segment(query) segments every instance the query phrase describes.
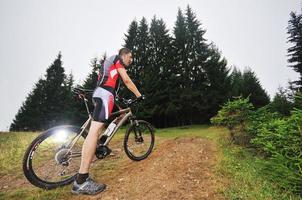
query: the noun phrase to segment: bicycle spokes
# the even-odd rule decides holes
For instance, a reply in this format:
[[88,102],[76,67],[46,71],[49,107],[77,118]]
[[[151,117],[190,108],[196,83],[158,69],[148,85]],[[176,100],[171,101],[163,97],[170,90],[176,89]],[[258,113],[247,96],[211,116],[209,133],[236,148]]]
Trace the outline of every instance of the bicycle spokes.
[[129,134],[127,143],[127,147],[130,153],[131,154],[136,157],[141,157],[145,155],[149,150],[151,145],[152,145],[152,133],[150,129],[147,125],[143,124],[139,124],[138,126],[136,125],[135,124]]
[[33,154],[31,162],[32,162],[32,168],[36,176],[45,181],[50,182],[57,182],[65,179],[74,175],[77,171],[80,165],[81,157],[81,150],[84,138],[80,140],[70,149],[68,146],[74,139],[77,134],[71,131],[59,132],[58,133],[51,135],[41,142],[36,149]]

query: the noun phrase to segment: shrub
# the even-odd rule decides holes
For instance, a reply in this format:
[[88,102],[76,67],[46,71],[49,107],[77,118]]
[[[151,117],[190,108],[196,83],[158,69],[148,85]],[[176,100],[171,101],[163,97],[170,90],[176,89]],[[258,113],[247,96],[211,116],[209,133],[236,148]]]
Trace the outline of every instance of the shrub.
[[246,130],[252,137],[256,137],[260,131],[263,124],[267,123],[274,119],[278,119],[281,117],[280,114],[277,113],[272,111],[269,105],[268,105],[253,111],[255,112],[250,112],[248,118],[248,124],[246,128]]
[[227,127],[230,131],[231,139],[237,144],[246,146],[250,144],[265,157],[263,168],[259,169],[270,179],[282,188],[297,193],[301,194],[302,190],[302,109],[294,109],[289,117],[282,117],[282,115],[272,111],[270,106],[266,106],[253,111],[253,107],[247,99],[238,98],[237,100],[227,102],[218,113],[218,114],[210,120],[213,124]]
[[264,151],[267,155],[269,161],[264,169],[265,173],[269,174],[271,179],[276,182],[282,187],[286,189],[297,193],[302,191],[302,133],[301,129],[302,123],[302,110],[298,110],[293,111],[291,117],[287,119],[274,119],[269,122],[263,124],[259,132],[255,138],[251,142],[259,147],[261,151]]
[[254,108],[252,104],[250,103],[248,98],[244,99],[240,97],[235,100],[227,102],[218,113],[216,116],[211,119],[211,122],[216,125],[227,127],[229,129],[231,141],[237,143],[235,144],[247,145],[249,142],[250,138],[246,132],[246,127],[248,118],[253,108]]

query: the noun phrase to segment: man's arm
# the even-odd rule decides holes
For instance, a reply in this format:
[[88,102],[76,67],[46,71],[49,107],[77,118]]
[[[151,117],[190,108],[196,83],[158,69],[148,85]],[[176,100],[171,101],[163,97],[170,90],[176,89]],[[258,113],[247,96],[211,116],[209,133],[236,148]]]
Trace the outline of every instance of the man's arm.
[[141,94],[138,90],[137,88],[128,75],[125,69],[126,68],[117,68],[117,70],[121,77],[127,88],[134,93],[137,98],[141,96]]

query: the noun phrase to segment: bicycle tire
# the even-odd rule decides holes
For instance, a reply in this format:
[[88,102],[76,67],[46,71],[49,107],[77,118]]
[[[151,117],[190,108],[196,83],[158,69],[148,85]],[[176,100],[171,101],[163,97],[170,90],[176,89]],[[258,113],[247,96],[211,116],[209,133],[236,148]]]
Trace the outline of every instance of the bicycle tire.
[[[47,130],[39,135],[38,137],[34,139],[27,149],[24,155],[23,160],[23,171],[25,176],[30,183],[37,187],[49,190],[50,189],[52,189],[67,185],[73,182],[77,173],[68,179],[56,182],[50,182],[40,179],[36,174],[33,169],[32,165],[32,161],[33,155],[38,148],[39,144],[43,143],[42,142],[53,134],[54,134],[56,129],[62,129],[62,128],[73,131],[76,133],[80,133],[81,129],[80,127],[70,125],[66,125],[64,126],[58,126]],[[85,138],[87,136],[87,132],[85,131],[82,136]]]
[[[154,129],[152,125],[148,122],[143,120],[137,120],[137,122],[132,124],[127,130],[124,139],[124,150],[127,156],[132,160],[136,161],[140,161],[146,159],[151,153],[153,149],[155,141]],[[148,129],[150,132],[151,140],[150,145],[148,149],[143,155],[139,156],[135,156],[131,151],[128,146],[128,143],[129,137],[133,130],[137,127],[141,126],[144,125],[148,128]]]

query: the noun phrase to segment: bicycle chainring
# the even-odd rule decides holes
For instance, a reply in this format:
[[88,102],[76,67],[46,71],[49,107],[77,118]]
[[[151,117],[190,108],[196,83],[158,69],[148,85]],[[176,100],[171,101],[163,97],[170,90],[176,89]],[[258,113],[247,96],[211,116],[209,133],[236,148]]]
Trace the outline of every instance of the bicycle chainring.
[[95,154],[98,159],[103,159],[108,156],[111,152],[111,150],[106,146],[98,145],[100,146],[97,146]]

